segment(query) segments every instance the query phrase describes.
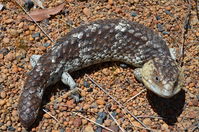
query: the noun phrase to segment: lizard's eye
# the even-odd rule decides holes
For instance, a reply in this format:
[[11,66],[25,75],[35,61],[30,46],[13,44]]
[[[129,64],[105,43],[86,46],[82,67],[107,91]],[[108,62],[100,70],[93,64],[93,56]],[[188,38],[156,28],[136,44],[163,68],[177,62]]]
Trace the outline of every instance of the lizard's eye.
[[156,76],[155,79],[156,81],[160,81],[159,77]]

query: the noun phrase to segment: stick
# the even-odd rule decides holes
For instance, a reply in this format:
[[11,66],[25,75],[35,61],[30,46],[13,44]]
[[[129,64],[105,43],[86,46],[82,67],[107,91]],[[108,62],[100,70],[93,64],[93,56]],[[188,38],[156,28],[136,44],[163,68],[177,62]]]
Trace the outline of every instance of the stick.
[[112,96],[104,89],[92,79],[86,74],[86,78],[87,76],[90,80],[92,82],[105,93],[111,98],[118,104],[120,108],[122,108],[128,113],[137,121],[144,127],[147,129],[152,130],[150,129],[143,123],[135,116],[127,109],[118,101]]

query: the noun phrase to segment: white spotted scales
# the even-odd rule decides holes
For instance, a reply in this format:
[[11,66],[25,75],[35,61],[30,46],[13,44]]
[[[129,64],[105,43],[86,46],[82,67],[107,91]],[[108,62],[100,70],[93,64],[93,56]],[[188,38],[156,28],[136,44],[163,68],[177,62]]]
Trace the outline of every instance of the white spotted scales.
[[39,58],[38,62],[33,65],[35,65],[33,69],[27,77],[19,102],[19,118],[22,124],[25,128],[29,128],[35,121],[38,115],[44,92],[48,86],[60,80],[65,84],[69,85],[73,89],[76,85],[69,73],[95,64],[110,61],[120,61],[137,67],[136,72],[135,72],[139,79],[143,82],[147,89],[162,97],[169,98],[176,94],[180,91],[182,83],[182,74],[180,69],[172,58],[166,43],[159,35],[143,25],[123,19],[110,19],[106,20],[99,20],[76,28],[63,37],[45,54]]

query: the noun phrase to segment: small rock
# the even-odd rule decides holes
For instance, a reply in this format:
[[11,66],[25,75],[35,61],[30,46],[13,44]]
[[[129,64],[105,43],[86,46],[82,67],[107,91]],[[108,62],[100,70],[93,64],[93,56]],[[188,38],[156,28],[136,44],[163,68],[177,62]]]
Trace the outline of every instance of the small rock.
[[12,113],[13,118],[14,117],[18,115],[18,114],[17,110],[13,110]]
[[132,122],[133,126],[142,127],[142,126],[139,122],[135,121]]
[[7,128],[8,131],[15,131],[17,129],[13,128],[15,127],[9,126]]
[[197,113],[194,111],[193,111],[189,113],[189,117],[193,119],[195,119],[197,117]]
[[84,132],[94,132],[93,127],[91,125],[87,125],[84,130]]
[[151,122],[150,118],[145,118],[143,121],[143,123],[147,125],[151,125],[152,121]]
[[0,94],[0,96],[3,100],[6,96],[6,95],[5,91],[2,91]]
[[87,8],[85,8],[84,7],[83,12],[86,16],[91,16],[91,10]]
[[105,103],[106,102],[102,99],[99,99],[95,102],[99,105],[104,105]]
[[29,30],[34,31],[36,27],[34,25],[30,25],[32,26],[29,26]]
[[96,127],[98,128],[94,131],[97,132],[102,132],[102,127]]
[[165,10],[165,13],[171,16],[172,16],[172,14],[169,10]]
[[135,3],[139,3],[139,0],[134,0]]
[[50,132],[60,132],[57,130],[53,130]]
[[113,120],[108,119],[104,121],[104,125],[106,126],[110,126],[112,121]]
[[119,127],[116,125],[111,125],[109,128],[115,132],[118,132],[119,131]]
[[70,128],[66,128],[66,131],[64,132],[72,132],[72,129]]
[[75,127],[80,127],[82,123],[82,122],[81,118],[78,117],[74,119],[73,124]]
[[4,39],[3,37],[3,42],[6,43],[6,44],[10,42],[10,39],[6,37]]
[[1,106],[5,105],[6,101],[1,99],[0,102],[0,106]]
[[107,116],[105,112],[100,112],[99,111],[98,116],[96,120],[97,123],[102,124],[106,118],[106,116]]
[[164,28],[162,24],[157,24],[157,28],[159,32],[163,32],[164,30]]
[[50,119],[51,117],[49,114],[45,113],[44,116],[45,118]]
[[18,27],[21,28],[23,28],[24,24],[22,21],[21,23],[19,23]]
[[15,21],[12,19],[7,19],[6,21],[5,19],[5,24],[10,24]]
[[84,87],[89,88],[90,87],[90,83],[89,85],[88,81],[84,81],[84,83],[83,81]]
[[3,59],[4,55],[0,53],[0,59]]
[[113,0],[108,0],[108,4],[112,5],[113,4]]
[[33,38],[40,37],[40,32],[38,32],[32,35]]
[[197,100],[199,101],[199,95],[196,95]]
[[17,30],[13,29],[10,29],[9,33],[10,31],[10,33],[13,37],[18,36],[18,34]]
[[64,128],[60,128],[59,132],[65,132],[65,129]]
[[3,56],[7,55],[9,52],[10,51],[6,48],[2,48],[1,50],[0,48],[0,54],[3,54]]
[[9,52],[4,58],[5,58],[5,61],[11,61],[15,59],[15,54],[13,52]]
[[167,130],[169,127],[165,122],[163,125],[162,123],[161,129],[163,130]]
[[[117,114],[116,112],[112,112],[111,115],[115,118]],[[114,118],[110,117],[111,120],[114,120],[112,119]]]
[[49,47],[50,45],[50,43],[44,43],[43,46],[45,47]]
[[132,13],[131,11],[131,16],[135,17],[136,15],[137,17],[137,12],[133,11]]
[[161,17],[157,15],[156,18],[156,20],[160,20],[161,18]]
[[74,101],[75,100],[70,100],[66,102],[66,104],[68,107],[73,108],[75,106]]
[[85,104],[83,107],[84,110],[86,110],[90,108],[90,105],[89,104]]

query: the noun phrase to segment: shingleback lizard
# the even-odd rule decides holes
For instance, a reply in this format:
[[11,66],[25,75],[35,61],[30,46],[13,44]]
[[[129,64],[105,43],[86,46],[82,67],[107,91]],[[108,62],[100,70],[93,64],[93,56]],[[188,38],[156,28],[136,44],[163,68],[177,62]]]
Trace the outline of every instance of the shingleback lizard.
[[33,69],[29,74],[26,79],[22,93],[19,100],[19,118],[21,123],[25,128],[29,128],[36,120],[44,92],[48,86],[53,84],[61,79],[63,83],[70,86],[70,88],[74,88],[77,86],[69,73],[89,66],[95,64],[110,61],[118,61],[126,63],[136,67],[135,72],[140,79],[147,88],[159,96],[166,98],[172,97],[180,91],[182,83],[181,78],[182,73],[175,60],[173,59],[165,41],[156,33],[150,29],[138,23],[122,19],[108,19],[106,20],[100,20],[83,25],[76,28],[60,39],[57,42],[47,53],[40,57],[36,56],[38,60]]

